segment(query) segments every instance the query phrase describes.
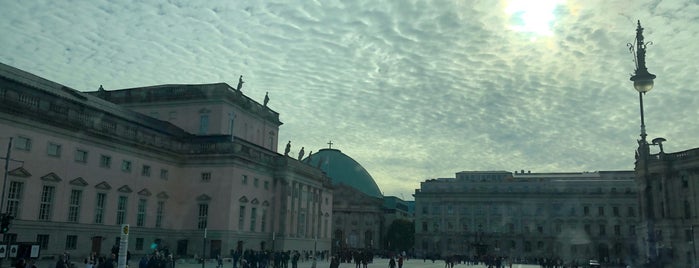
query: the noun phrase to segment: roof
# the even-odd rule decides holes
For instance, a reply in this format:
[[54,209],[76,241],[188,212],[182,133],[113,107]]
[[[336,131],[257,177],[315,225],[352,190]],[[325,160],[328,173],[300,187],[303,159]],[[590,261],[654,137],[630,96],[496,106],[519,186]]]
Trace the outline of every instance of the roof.
[[339,150],[335,149],[322,149],[305,159],[304,162],[308,161],[314,166],[318,166],[319,161],[321,163],[319,167],[331,178],[333,185],[344,184],[356,189],[367,195],[374,197],[383,198],[381,191],[372,177],[359,163]]

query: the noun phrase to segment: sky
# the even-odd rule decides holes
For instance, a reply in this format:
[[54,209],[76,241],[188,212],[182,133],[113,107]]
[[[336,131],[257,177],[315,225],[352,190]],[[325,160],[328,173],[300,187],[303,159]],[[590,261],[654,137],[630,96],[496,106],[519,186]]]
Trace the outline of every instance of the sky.
[[384,194],[410,199],[422,180],[455,176],[460,171],[524,170],[534,172],[573,172],[633,169],[640,131],[639,97],[629,79],[636,66],[627,44],[634,43],[638,19],[644,28],[648,70],[657,76],[654,89],[644,96],[645,120],[649,139],[665,137],[665,152],[677,152],[699,147],[699,6],[699,1],[661,0],[651,1],[585,0],[531,1],[407,0],[297,1],[195,0],[167,1],[41,0],[0,0],[0,62],[81,91],[96,91],[101,84],[106,90],[165,84],[227,83],[234,87],[243,74],[243,92],[260,103],[268,91],[270,108],[280,113],[279,151],[291,140],[293,157],[302,146],[306,153],[328,147],[328,142],[361,164],[371,174]]

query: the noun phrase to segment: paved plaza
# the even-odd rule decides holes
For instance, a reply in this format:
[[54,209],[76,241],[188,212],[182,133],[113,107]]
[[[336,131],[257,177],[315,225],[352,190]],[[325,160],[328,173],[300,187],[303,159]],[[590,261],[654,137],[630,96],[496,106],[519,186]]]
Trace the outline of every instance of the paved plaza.
[[[433,263],[431,260],[424,261],[421,259],[410,259],[404,262],[403,268],[444,268],[445,266],[444,261],[437,260]],[[199,263],[180,263],[182,262],[176,264],[175,268],[216,268],[216,262],[207,262],[204,267]],[[368,264],[368,268],[388,268],[389,259],[375,258],[373,263]],[[37,265],[38,268],[55,268],[55,261],[42,260]],[[487,267],[483,265],[476,265],[456,264],[454,268],[476,268]],[[537,265],[513,264],[511,268],[528,268],[541,267]],[[316,266],[316,268],[329,268],[329,261],[319,261]],[[308,262],[299,262],[298,268],[312,268],[312,263],[307,261]],[[342,268],[355,268],[355,264],[345,263],[341,263],[339,267]],[[131,268],[137,268],[139,262],[132,260],[129,266]],[[83,264],[77,261],[75,268],[84,268]],[[232,264],[229,262],[224,264],[224,268],[232,268]]]

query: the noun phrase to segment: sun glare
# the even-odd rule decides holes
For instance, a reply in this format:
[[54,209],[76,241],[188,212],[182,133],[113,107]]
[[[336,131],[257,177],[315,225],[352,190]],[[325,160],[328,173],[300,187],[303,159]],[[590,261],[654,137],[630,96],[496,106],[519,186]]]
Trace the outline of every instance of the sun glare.
[[564,2],[561,0],[510,0],[507,5],[505,11],[508,16],[510,28],[515,31],[529,33],[537,35],[549,36],[553,34],[551,27],[555,17],[554,10]]

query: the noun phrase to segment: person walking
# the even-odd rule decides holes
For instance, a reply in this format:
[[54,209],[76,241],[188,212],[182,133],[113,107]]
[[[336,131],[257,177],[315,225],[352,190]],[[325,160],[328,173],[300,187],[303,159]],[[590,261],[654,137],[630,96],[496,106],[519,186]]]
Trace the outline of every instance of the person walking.
[[394,258],[392,256],[389,261],[389,268],[395,268],[396,266],[396,262]]

